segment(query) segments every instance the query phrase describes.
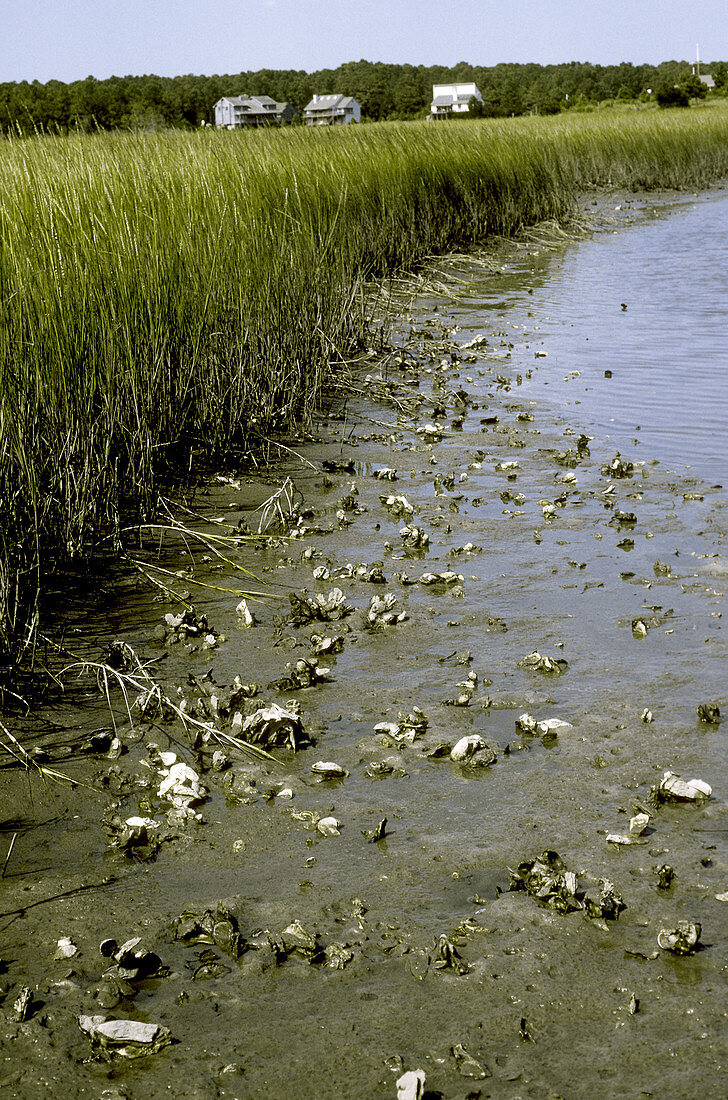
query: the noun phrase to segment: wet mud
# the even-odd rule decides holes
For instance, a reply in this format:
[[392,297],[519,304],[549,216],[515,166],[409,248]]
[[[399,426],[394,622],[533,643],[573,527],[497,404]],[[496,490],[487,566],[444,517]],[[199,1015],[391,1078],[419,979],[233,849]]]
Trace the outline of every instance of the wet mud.
[[[12,730],[36,761],[74,778],[76,786],[2,768],[2,860],[17,833],[1,884],[0,1085],[7,1096],[127,1097],[392,1098],[405,1071],[425,1071],[425,1097],[722,1096],[727,1058],[728,818],[725,733],[715,706],[726,713],[724,605],[728,495],[725,489],[654,462],[639,448],[616,450],[568,410],[534,400],[522,382],[547,366],[525,317],[518,337],[494,314],[467,329],[451,295],[425,289],[405,308],[391,351],[363,362],[314,434],[263,476],[229,469],[188,499],[190,509],[237,532],[269,521],[268,538],[224,545],[224,556],[254,574],[246,577],[193,537],[156,532],[135,553],[149,573],[188,597],[205,623],[198,633],[178,624],[182,607],[129,571],[94,577],[92,594],[67,605],[57,636],[83,660],[99,662],[117,641],[107,704],[95,669],[67,671],[52,705],[12,722]],[[205,728],[236,732],[273,702],[288,712],[288,747],[267,744],[275,764],[204,736]],[[700,784],[677,802],[662,784],[667,771]],[[175,762],[188,765],[187,787],[162,786]],[[125,674],[160,686],[156,700],[130,689]],[[159,1026],[116,1034],[109,1019]],[[209,539],[224,528],[186,519]],[[265,508],[287,477],[293,485]]]

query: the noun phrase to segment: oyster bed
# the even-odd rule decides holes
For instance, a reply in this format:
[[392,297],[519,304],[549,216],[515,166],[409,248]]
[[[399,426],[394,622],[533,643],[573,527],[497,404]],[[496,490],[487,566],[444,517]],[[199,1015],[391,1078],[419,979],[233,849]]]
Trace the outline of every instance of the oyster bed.
[[[426,1072],[426,1097],[722,1096],[725,1059],[728,844],[724,733],[726,644],[721,615],[726,578],[726,490],[651,463],[638,446],[619,455],[570,412],[536,403],[518,383],[543,365],[532,333],[496,319],[474,331],[456,330],[449,300],[430,294],[404,316],[400,346],[360,367],[346,401],[279,468],[254,477],[229,470],[188,503],[199,513],[255,529],[265,516],[271,538],[241,544],[233,556],[259,579],[253,582],[173,531],[158,559],[150,542],[137,555],[149,568],[195,569],[169,583],[191,592],[198,619],[123,574],[96,579],[97,592],[66,613],[64,641],[82,660],[107,662],[142,685],[125,701],[112,675],[113,727],[94,669],[65,674],[66,693],[12,730],[37,759],[96,789],[29,780],[17,769],[3,771],[3,839],[18,835],[2,881],[1,1084],[10,1094],[124,1097],[393,1097],[406,1071]],[[241,752],[227,737],[247,736],[279,762]]]

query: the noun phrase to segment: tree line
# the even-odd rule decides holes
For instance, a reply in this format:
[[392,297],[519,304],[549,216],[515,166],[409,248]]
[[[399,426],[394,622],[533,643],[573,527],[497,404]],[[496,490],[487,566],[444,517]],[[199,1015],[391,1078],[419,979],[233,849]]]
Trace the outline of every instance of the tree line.
[[[314,93],[344,93],[357,99],[367,120],[409,119],[428,115],[433,84],[475,81],[484,99],[479,113],[487,117],[551,113],[570,108],[587,109],[605,101],[647,99],[680,85],[696,94],[689,62],[669,60],[656,66],[623,64],[607,66],[576,62],[553,65],[503,63],[489,68],[461,62],[453,67],[374,63],[363,60],[313,72],[265,69],[224,75],[159,77],[155,75],[113,77],[101,80],[91,77],[65,84],[59,80],[0,83],[0,132],[69,129],[191,128],[214,121],[214,104],[222,95],[261,94],[292,103],[299,115]],[[728,65],[722,62],[702,67],[713,74],[718,94],[728,94]]]

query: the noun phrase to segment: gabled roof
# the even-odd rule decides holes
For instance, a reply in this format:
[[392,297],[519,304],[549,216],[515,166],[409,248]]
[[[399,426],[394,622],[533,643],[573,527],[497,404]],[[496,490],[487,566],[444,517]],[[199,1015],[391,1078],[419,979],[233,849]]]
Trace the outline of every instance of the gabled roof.
[[[234,107],[239,108],[247,114],[271,114],[283,111],[287,105],[286,103],[279,103],[267,96],[255,96],[240,95],[232,96],[222,97],[216,105],[224,103],[230,104]],[[275,112],[271,110],[271,107],[275,108]]]
[[438,106],[451,106],[453,102],[453,96],[449,95],[441,95],[434,98],[433,105]]
[[356,103],[354,97],[338,94],[319,95],[310,101],[305,108],[305,111],[326,111],[348,107]]

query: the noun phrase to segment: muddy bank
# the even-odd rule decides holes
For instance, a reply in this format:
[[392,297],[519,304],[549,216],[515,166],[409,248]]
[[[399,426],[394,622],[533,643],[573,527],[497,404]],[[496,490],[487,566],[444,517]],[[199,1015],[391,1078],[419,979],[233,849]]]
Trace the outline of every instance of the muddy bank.
[[[352,379],[348,400],[317,425],[316,436],[264,479],[231,469],[189,503],[197,513],[255,530],[266,499],[290,477],[296,490],[278,498],[285,521],[273,539],[223,549],[256,580],[228,567],[206,546],[173,535],[146,541],[137,558],[208,618],[200,634],[175,626],[181,606],[131,579],[99,578],[100,598],[64,624],[64,643],[94,661],[117,639],[145,665],[118,665],[124,675],[150,678],[188,721],[130,690],[131,722],[119,684],[110,678],[114,725],[92,674],[65,675],[66,693],[42,714],[12,725],[23,744],[46,752],[47,764],[94,788],[29,781],[16,769],[3,769],[3,843],[18,835],[2,881],[2,1086],[16,1094],[127,1097],[394,1097],[401,1072],[423,1068],[430,1097],[721,1096],[725,1054],[727,835],[724,734],[700,704],[726,706],[724,608],[726,489],[672,471],[635,447],[619,455],[571,410],[546,409],[524,391],[528,373],[546,369],[537,333],[492,320],[456,330],[457,284],[450,266],[450,296],[423,294],[403,316],[399,348]],[[228,733],[273,702],[286,709],[298,750],[271,747],[276,766],[204,738],[189,719]],[[149,1051],[133,1059],[77,1020],[95,1016],[158,1024]],[[712,786],[712,796],[674,803],[652,792],[669,770]],[[173,764],[168,752],[200,779],[176,806],[161,790]],[[702,925],[698,949],[678,955],[668,945],[681,920]],[[559,853],[530,892],[522,887],[544,849]],[[148,819],[146,840],[123,831],[129,818]],[[257,623],[246,627],[240,592],[267,592],[246,602]],[[644,831],[629,822],[646,811]],[[186,573],[170,579],[153,566]]]

